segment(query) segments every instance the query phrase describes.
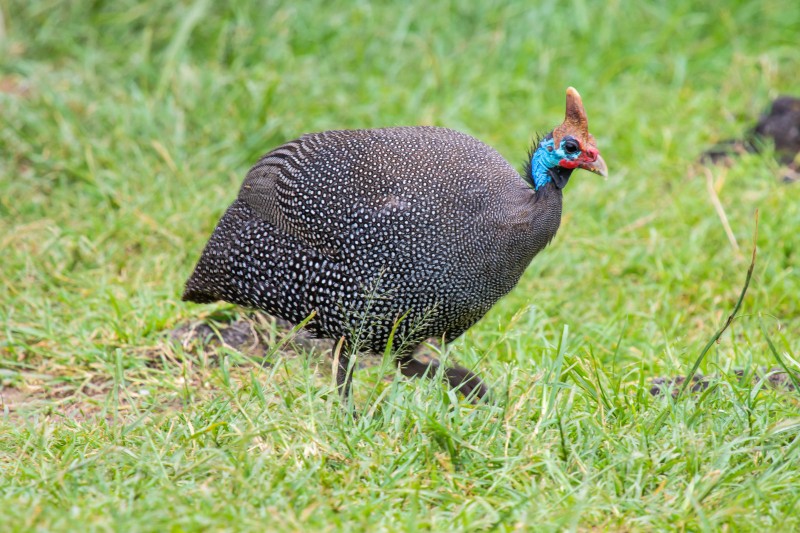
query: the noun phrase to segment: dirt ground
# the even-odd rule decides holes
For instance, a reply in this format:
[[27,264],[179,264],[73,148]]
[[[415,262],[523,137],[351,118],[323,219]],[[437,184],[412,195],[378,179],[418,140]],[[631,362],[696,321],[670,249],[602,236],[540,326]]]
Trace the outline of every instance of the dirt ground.
[[[214,386],[209,381],[209,372],[216,366],[221,351],[232,350],[246,359],[230,371],[234,378],[239,374],[246,378],[247,369],[255,365],[269,365],[272,357],[297,357],[300,353],[325,358],[330,362],[335,343],[328,339],[316,339],[302,330],[293,333],[289,323],[254,311],[245,316],[227,322],[216,320],[186,322],[166,332],[155,347],[150,347],[132,356],[145,358],[149,372],[126,372],[124,390],[117,386],[114,377],[105,369],[49,368],[45,371],[16,373],[12,379],[0,377],[0,412],[13,419],[35,414],[77,421],[81,421],[102,416],[109,420],[129,411],[132,403],[147,405],[147,397],[166,384],[153,377],[153,372],[168,365],[183,368],[182,375],[168,384],[172,394],[160,394],[156,411],[181,407],[181,390],[191,389],[194,395],[213,392]],[[790,391],[796,390],[791,378],[782,368],[762,368],[754,372],[734,371],[742,382],[749,380],[756,386],[763,380],[767,388]],[[685,376],[650,378],[650,394],[656,396],[667,393],[675,397],[685,380]],[[719,376],[694,375],[690,391],[696,393],[706,390]],[[365,355],[359,357],[359,368],[380,364],[380,357]],[[430,347],[422,347],[415,356],[422,360],[433,357],[434,350]],[[191,359],[184,354],[194,354]]]

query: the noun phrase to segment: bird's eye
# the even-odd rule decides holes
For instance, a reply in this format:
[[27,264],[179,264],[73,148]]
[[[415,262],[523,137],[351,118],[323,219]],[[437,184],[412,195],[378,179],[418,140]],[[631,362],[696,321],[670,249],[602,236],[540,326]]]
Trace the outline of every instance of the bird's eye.
[[573,139],[568,139],[563,143],[563,147],[565,152],[571,154],[580,151],[580,147],[578,143]]

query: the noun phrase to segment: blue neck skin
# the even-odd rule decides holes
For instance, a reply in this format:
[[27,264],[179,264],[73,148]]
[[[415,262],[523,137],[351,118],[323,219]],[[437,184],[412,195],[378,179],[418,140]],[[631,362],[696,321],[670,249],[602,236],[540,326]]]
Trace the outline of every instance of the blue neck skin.
[[563,150],[564,139],[556,150],[552,137],[541,141],[538,147],[532,156],[531,163],[531,176],[535,190],[539,190],[546,185],[552,180],[551,170],[559,165],[560,161],[564,159],[573,160],[579,156],[581,152],[576,152],[572,154],[568,154]]

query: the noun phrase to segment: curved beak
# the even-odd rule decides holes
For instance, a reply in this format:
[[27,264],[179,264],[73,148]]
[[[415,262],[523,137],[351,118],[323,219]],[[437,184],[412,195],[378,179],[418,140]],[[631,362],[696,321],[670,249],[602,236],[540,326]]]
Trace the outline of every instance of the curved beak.
[[584,169],[604,177],[608,177],[608,169],[606,164],[603,158],[598,153],[593,161],[587,161],[579,164],[577,168]]

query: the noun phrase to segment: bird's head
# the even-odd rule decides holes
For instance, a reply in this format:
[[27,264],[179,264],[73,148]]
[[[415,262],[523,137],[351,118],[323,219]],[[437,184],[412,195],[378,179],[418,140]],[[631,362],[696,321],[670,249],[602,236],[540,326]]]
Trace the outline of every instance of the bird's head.
[[593,172],[602,176],[607,176],[607,167],[597,148],[594,137],[589,133],[587,117],[579,93],[570,86],[566,93],[566,112],[564,122],[542,139],[532,151],[529,169],[529,175],[533,182],[535,189],[538,190],[551,181],[560,189],[565,186],[574,169],[579,168]]

